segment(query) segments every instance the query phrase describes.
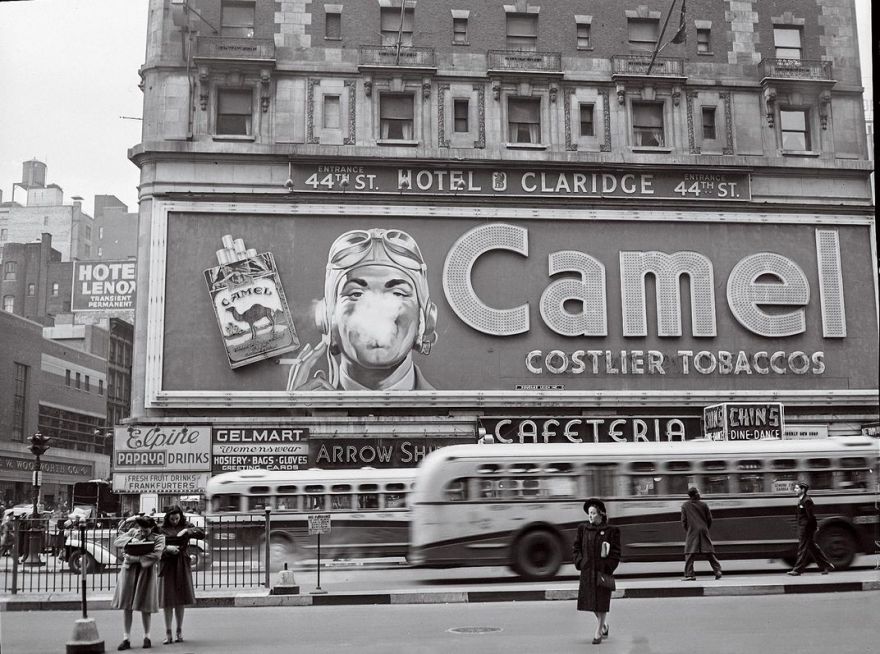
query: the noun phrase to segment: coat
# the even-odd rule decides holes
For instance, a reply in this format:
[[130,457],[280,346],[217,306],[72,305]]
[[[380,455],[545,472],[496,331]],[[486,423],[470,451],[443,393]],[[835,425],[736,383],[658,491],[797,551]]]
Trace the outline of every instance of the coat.
[[177,553],[173,553],[167,549],[167,544],[160,561],[159,580],[159,606],[164,608],[169,607],[191,605],[195,604],[192,576],[189,557],[187,551],[189,538],[203,539],[206,531],[187,522],[181,522],[177,526],[165,525],[158,530],[164,537],[175,537],[183,529],[187,530],[186,536]]
[[681,521],[686,533],[684,554],[705,553],[714,553],[714,546],[709,534],[709,530],[712,523],[712,516],[709,508],[701,499],[690,499],[681,505]]
[[813,500],[805,494],[802,498],[799,498],[796,509],[798,532],[801,538],[812,536],[817,531],[817,520],[815,516]]
[[[153,542],[154,546],[151,553],[140,556],[124,556],[112,602],[110,608],[138,611],[145,613],[156,613],[159,609],[158,596],[157,565],[165,546],[164,536],[152,531],[143,542]],[[133,529],[115,538],[114,547],[122,548],[129,542],[142,542],[134,539],[139,530]]]
[[[596,525],[586,522],[578,526],[576,539],[573,545],[573,559],[575,566],[580,572],[577,605],[577,611],[607,612],[610,608],[611,590],[597,585],[597,571],[612,574],[619,564],[621,552],[619,528],[607,523]],[[604,542],[610,543],[608,557],[601,557],[601,549]]]

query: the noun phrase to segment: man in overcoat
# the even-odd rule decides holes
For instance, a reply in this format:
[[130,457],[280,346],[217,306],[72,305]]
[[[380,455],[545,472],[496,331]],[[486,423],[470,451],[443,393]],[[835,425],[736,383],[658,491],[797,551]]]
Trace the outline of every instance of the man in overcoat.
[[797,559],[793,569],[786,574],[798,577],[806,568],[812,558],[820,568],[823,575],[835,568],[819,548],[815,540],[815,534],[817,530],[817,520],[815,516],[813,500],[808,496],[809,485],[803,481],[799,481],[793,487],[798,500],[796,510],[798,529],[799,542]]
[[695,581],[694,566],[694,560],[698,555],[704,557],[709,561],[716,579],[720,579],[722,575],[721,565],[714,552],[714,546],[709,534],[712,518],[710,509],[702,500],[698,489],[692,486],[688,491],[689,499],[681,505],[681,522],[686,532],[685,551],[685,568],[683,581]]

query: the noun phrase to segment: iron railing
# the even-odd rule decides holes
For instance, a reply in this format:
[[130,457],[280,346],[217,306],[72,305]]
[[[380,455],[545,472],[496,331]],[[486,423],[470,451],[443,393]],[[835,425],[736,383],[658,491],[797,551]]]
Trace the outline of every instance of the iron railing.
[[359,47],[359,66],[395,67],[418,68],[435,68],[435,53],[434,48],[426,47],[402,46],[398,49],[397,45],[364,45]]
[[773,78],[832,81],[832,62],[828,61],[797,59],[783,59],[773,58],[771,59],[763,59],[760,64],[761,77]]
[[491,71],[514,72],[538,72],[561,73],[561,53],[556,52],[523,51],[517,50],[488,50],[487,55],[487,68]]
[[[615,55],[611,57],[612,67],[612,75],[660,76],[684,77],[683,60],[678,58],[656,57],[651,65],[651,55]],[[650,72],[647,70],[650,64]]]
[[206,36],[199,36],[197,41],[196,58],[231,60],[275,60],[275,48],[274,41],[270,39],[265,39],[238,37]]

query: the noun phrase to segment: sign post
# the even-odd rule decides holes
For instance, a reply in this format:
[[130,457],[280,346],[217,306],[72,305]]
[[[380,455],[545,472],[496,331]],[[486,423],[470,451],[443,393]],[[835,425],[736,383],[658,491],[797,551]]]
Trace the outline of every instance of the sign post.
[[315,590],[311,594],[324,594],[327,592],[321,589],[320,581],[321,561],[320,545],[321,541],[321,535],[331,531],[331,514],[327,513],[321,514],[308,514],[308,523],[309,535],[317,535],[317,584]]

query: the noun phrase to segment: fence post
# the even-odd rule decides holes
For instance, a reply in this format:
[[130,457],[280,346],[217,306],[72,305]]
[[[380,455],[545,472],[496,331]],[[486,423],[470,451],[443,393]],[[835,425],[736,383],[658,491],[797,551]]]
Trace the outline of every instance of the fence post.
[[12,589],[11,593],[14,595],[17,594],[18,568],[18,558],[19,554],[18,547],[18,542],[20,526],[20,522],[17,517],[12,520],[12,547],[11,545],[13,562],[12,575]]
[[264,537],[265,545],[265,587],[270,588],[270,518],[271,508],[266,506],[265,511],[265,539]]

